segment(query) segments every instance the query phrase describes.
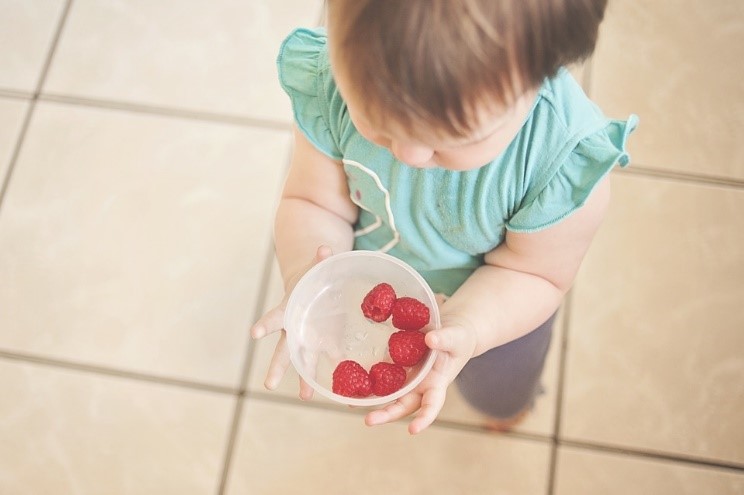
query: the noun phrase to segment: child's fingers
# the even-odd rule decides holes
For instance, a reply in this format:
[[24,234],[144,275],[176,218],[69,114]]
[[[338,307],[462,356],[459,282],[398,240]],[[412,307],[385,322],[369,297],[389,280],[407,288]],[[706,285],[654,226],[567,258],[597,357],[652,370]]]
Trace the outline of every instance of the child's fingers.
[[297,273],[294,277],[290,279],[289,286],[290,291],[307,271],[308,271],[317,264],[333,255],[333,251],[329,246],[325,245],[320,245],[316,250],[314,257],[311,260],[304,268],[301,272]]
[[[310,374],[309,378],[315,380],[318,362],[319,357],[317,351],[306,348],[301,350],[301,355],[300,360],[305,363],[304,367],[305,373]],[[299,396],[301,400],[311,400],[313,396],[313,389],[300,375],[299,380]]]
[[326,245],[320,245],[316,251],[315,257],[313,261],[313,265],[333,255],[332,249]]
[[308,384],[300,377],[299,380],[300,384],[300,388],[299,395],[301,399],[306,401],[312,399],[314,394],[313,388]]
[[282,329],[285,310],[284,302],[278,306],[272,309],[262,316],[253,326],[250,331],[252,338],[258,339]]
[[445,327],[440,329],[432,330],[426,333],[425,341],[429,348],[445,352],[451,352],[459,350],[465,341],[465,335],[462,329],[453,327]]
[[365,423],[369,426],[373,426],[392,422],[407,416],[417,410],[420,404],[421,395],[414,393],[409,393],[393,402],[382,409],[370,412],[365,418]]
[[267,389],[272,390],[277,388],[290,363],[289,354],[286,344],[286,334],[282,333],[281,337],[277,343],[271,362],[268,368],[264,384]]
[[[284,300],[280,304],[263,315],[252,327],[249,334],[255,339],[261,338],[269,334],[277,331],[283,329],[283,322],[286,305],[287,294]],[[318,248],[313,259],[307,267],[308,269],[327,258],[333,255],[331,248],[322,244]]]
[[397,401],[391,405],[383,409],[373,411],[369,413],[365,416],[365,424],[368,426],[374,426],[382,424],[388,422],[391,414],[391,406],[402,407],[402,405],[398,404]]
[[425,393],[422,399],[420,409],[413,421],[409,425],[408,430],[410,434],[414,435],[422,431],[432,424],[443,407],[446,395],[445,389],[437,388],[431,388]]

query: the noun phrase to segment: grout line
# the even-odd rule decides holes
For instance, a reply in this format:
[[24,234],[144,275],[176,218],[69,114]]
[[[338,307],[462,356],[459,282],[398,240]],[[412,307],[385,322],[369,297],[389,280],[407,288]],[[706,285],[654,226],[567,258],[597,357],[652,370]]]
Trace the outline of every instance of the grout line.
[[655,451],[614,446],[587,441],[567,440],[559,440],[560,446],[577,448],[587,450],[642,458],[660,461],[665,461],[688,465],[689,466],[713,468],[725,470],[740,474],[744,473],[744,464],[707,459],[683,454],[674,454]]
[[108,109],[115,109],[133,112],[167,116],[247,126],[283,130],[291,129],[289,123],[264,119],[226,115],[215,113],[194,111],[174,108],[161,107],[104,100],[92,99],[46,93],[42,94],[42,89],[67,18],[72,6],[72,0],[68,0],[66,4],[56,33],[53,39],[52,45],[39,79],[33,99],[37,100]]
[[[615,167],[616,173],[635,175],[641,175],[651,177],[688,182],[718,186],[723,186],[737,188],[744,188],[744,180],[715,176],[708,176],[700,174],[663,170],[650,167],[633,162],[629,168],[623,169],[619,167]],[[587,96],[591,99],[592,82],[594,55],[586,60],[580,83]]]
[[16,143],[5,173],[4,177],[0,177],[0,211],[1,211],[10,182],[14,170],[29,127],[35,105],[35,100],[30,100],[25,113],[24,119],[17,137]]
[[240,395],[238,391],[230,387],[163,376],[153,375],[137,372],[75,362],[36,355],[3,350],[0,350],[0,359],[16,361],[55,368],[60,368],[94,374],[172,386],[226,395]]
[[563,406],[563,398],[565,383],[566,367],[571,318],[571,308],[573,299],[572,295],[574,291],[569,291],[564,302],[562,320],[563,330],[560,344],[561,346],[559,354],[557,388],[554,420],[550,460],[547,485],[548,487],[547,495],[553,495],[555,488],[558,450],[559,440],[561,433],[560,427],[562,418]]
[[63,31],[72,6],[73,0],[67,0],[62,13],[55,33],[50,46],[50,49],[44,62],[34,93],[34,99],[38,98],[44,85],[61,37]]
[[[447,420],[436,420],[430,427],[436,429],[477,433],[499,437],[525,440],[543,443],[549,442],[556,443],[556,447],[571,447],[596,452],[600,452],[684,464],[692,466],[721,469],[734,472],[738,474],[744,472],[744,465],[732,462],[718,461],[679,454],[666,453],[648,450],[628,448],[586,441],[555,439],[551,436],[515,431],[497,434],[488,432],[479,426]],[[254,400],[286,405],[298,408],[310,408],[318,411],[335,412],[352,416],[363,417],[366,411],[360,408],[349,408],[322,401],[305,401],[271,392],[251,391],[246,393]],[[554,488],[550,484],[550,494]],[[399,420],[400,424],[407,420]]]
[[363,408],[348,408],[342,405],[320,400],[312,400],[304,401],[296,397],[292,397],[273,391],[249,390],[245,393],[247,399],[291,406],[298,408],[309,408],[315,410],[340,413],[354,416],[363,417],[366,412]]
[[[269,237],[269,241],[267,250],[265,254],[264,267],[261,280],[259,293],[256,300],[254,313],[250,323],[251,325],[259,319],[263,314],[267,300],[273,269],[273,263],[275,255],[275,248],[272,229],[272,233]],[[255,352],[256,345],[250,345],[247,351],[243,368],[239,390],[243,393],[246,391],[250,376],[252,359]],[[285,161],[285,175],[288,171],[292,160],[294,143],[293,142]],[[282,183],[276,197],[272,211],[275,213],[278,207],[279,198],[283,187]]]
[[[229,477],[231,464],[236,442],[240,429],[244,400],[252,362],[252,358],[255,351],[255,346],[249,334],[247,348],[244,357],[239,388],[240,396],[235,406],[224,457],[222,471],[218,488],[217,495],[222,495],[226,488]],[[264,268],[261,279],[260,286],[256,299],[254,312],[251,324],[260,317],[265,303],[267,291],[271,274],[271,265],[273,253],[273,241],[270,241],[265,255]]]
[[[323,401],[303,401],[297,398],[290,397],[272,392],[256,391],[248,391],[245,395],[253,400],[286,405],[300,409],[310,408],[317,411],[334,412],[357,417],[361,420],[368,411],[364,408],[351,408]],[[533,433],[514,431],[502,433],[492,433],[480,426],[448,420],[437,419],[429,428],[436,429],[474,433],[483,435],[532,441],[544,444],[552,440],[549,436]],[[408,417],[397,421],[392,424],[406,424],[412,418]]]
[[665,170],[634,163],[628,169],[617,168],[613,171],[619,174],[638,175],[677,181],[696,184],[698,185],[702,184],[732,188],[737,189],[744,189],[744,180],[715,176],[709,176],[698,174]]
[[[249,334],[247,348],[244,359],[239,387],[241,397],[236,404],[223,463],[223,468],[218,489],[217,495],[223,495],[229,476],[230,468],[236,441],[240,428],[244,399],[248,397],[247,389],[251,371],[252,362],[256,347]],[[272,264],[275,251],[274,246],[273,236],[269,236],[268,246],[265,254],[264,267],[257,297],[255,303],[254,313],[250,325],[262,316],[268,293],[272,271]],[[286,161],[285,168],[288,168],[292,157],[291,149]]]
[[25,139],[34,112],[40,89],[43,85],[47,75],[52,60],[57,48],[62,31],[71,8],[72,0],[67,0],[60,16],[58,24],[51,43],[34,92],[30,97],[29,104],[9,163],[5,175],[0,183],[0,210],[1,210],[8,187]]
[[[638,175],[674,180],[720,186],[725,186],[737,188],[744,188],[744,180],[715,176],[710,176],[692,173],[671,171],[654,168],[633,162],[629,168],[625,169],[618,167],[614,168],[619,173]],[[591,89],[592,81],[594,56],[592,56],[585,61],[580,84],[587,96],[591,99]]]
[[[87,107],[118,110],[141,114],[155,115],[169,117],[242,126],[246,127],[287,131],[292,130],[292,123],[280,121],[242,116],[188,110],[170,107],[162,107],[108,100],[91,99],[51,94],[41,94],[32,98],[32,102],[41,101]],[[630,168],[624,169],[616,168],[613,173],[648,176],[656,178],[681,181],[690,183],[729,187],[739,189],[744,188],[744,180],[719,176],[714,176],[660,169],[633,162]],[[0,92],[0,96],[5,96],[23,99],[28,99],[29,95]]]
[[[242,414],[243,398],[249,396],[258,400],[361,416],[364,411],[352,410],[321,402],[305,402],[268,392],[246,392],[251,360],[255,347],[249,338],[238,391],[227,387],[115,369],[26,354],[0,350],[0,358],[39,365],[180,387],[234,396],[237,400],[228,441],[223,472],[218,491],[220,495],[224,493]],[[37,101],[45,101],[190,119],[281,130],[290,130],[290,123],[252,118],[102,100],[89,99],[41,93],[66,21],[72,5],[72,0],[67,0],[34,94],[30,94],[9,90],[0,90],[0,96],[30,101],[8,169],[0,187],[0,209],[8,187],[11,176],[27,133]],[[744,471],[744,465],[710,460],[688,456],[630,449],[579,441],[560,439],[560,426],[562,409],[569,327],[571,294],[568,294],[564,311],[556,405],[552,437],[511,431],[502,436],[542,442],[551,441],[551,455],[547,494],[553,494],[558,446],[562,446],[730,470],[738,473]],[[637,165],[631,169],[617,171],[625,174],[646,176],[699,184],[744,188],[744,181],[656,169]],[[255,318],[259,317],[267,296],[273,250],[269,248],[256,303]],[[485,433],[481,427],[438,419],[431,427],[452,430]],[[581,81],[588,93],[591,82],[591,59]],[[325,19],[325,1],[320,18],[320,25]]]
[[[266,250],[263,270],[261,278],[260,287],[254,306],[255,310],[249,325],[253,325],[262,315],[266,303],[272,272],[272,265],[274,254],[274,241],[270,239]],[[249,344],[244,360],[239,390],[245,393],[249,379],[251,365],[256,346],[249,335]]]
[[[248,396],[256,400],[293,406],[299,408],[307,408],[361,417],[365,414],[364,410],[351,409],[320,401],[302,401],[271,392],[251,391],[241,393],[227,387],[178,379],[125,371],[43,357],[0,350],[0,360],[9,360],[57,368],[61,368],[88,373],[185,388],[191,390],[208,392],[236,397],[238,404],[243,404],[243,398]],[[744,472],[744,465],[730,462],[718,461],[696,457],[608,445],[586,441],[567,440],[559,439],[556,445],[594,451],[679,463],[695,466],[722,469],[740,473]],[[489,434],[477,426],[445,420],[436,420],[431,428]],[[553,437],[523,432],[509,432],[498,435],[505,437],[539,442],[543,443],[555,441]],[[221,483],[220,491],[224,488]]]
[[55,94],[45,93],[38,96],[40,101],[42,101],[94,108],[119,110],[134,113],[162,116],[243,126],[286,131],[291,129],[291,122],[278,121],[244,116],[224,114],[212,112],[183,109],[172,107],[164,107],[119,101],[78,97]]
[[230,472],[230,468],[237,438],[240,428],[240,421],[242,417],[242,413],[244,401],[244,394],[241,393],[236,402],[234,411],[228,434],[227,443],[223,459],[222,470],[217,491],[217,495],[223,495],[225,492]]
[[34,95],[31,93],[20,91],[19,90],[5,89],[0,88],[0,98],[20,99],[21,100],[28,101],[33,99]]

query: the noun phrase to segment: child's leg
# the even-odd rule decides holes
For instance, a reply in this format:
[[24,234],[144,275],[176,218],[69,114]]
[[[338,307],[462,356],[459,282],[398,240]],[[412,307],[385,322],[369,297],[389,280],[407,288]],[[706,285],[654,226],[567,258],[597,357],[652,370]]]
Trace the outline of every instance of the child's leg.
[[488,351],[470,360],[460,373],[456,380],[459,390],[470,405],[491,417],[502,419],[513,418],[530,407],[540,389],[540,379],[551,338],[555,313],[547,321],[531,332],[516,340]]

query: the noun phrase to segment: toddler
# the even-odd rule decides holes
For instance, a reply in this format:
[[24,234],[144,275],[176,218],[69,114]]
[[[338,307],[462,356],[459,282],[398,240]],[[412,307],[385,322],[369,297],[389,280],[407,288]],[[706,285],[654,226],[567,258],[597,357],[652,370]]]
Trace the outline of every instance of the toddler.
[[[328,0],[328,29],[297,29],[282,44],[278,64],[281,85],[291,98],[295,119],[295,144],[291,165],[275,217],[275,246],[287,295],[310,266],[334,253],[355,249],[378,250],[400,258],[420,272],[434,291],[449,297],[440,305],[442,328],[426,333],[426,344],[439,352],[432,371],[416,390],[365,416],[368,426],[387,423],[415,413],[408,430],[415,435],[433,423],[443,405],[447,388],[455,381],[467,402],[487,416],[489,426],[500,431],[514,426],[533,405],[551,335],[554,316],[575,275],[607,208],[610,190],[607,175],[615,164],[628,165],[625,143],[638,118],[609,121],[587,97],[565,68],[592,53],[607,0]],[[262,317],[250,330],[254,339],[281,330],[286,300]],[[266,376],[266,387],[275,389],[289,364],[283,333]],[[300,382],[300,397],[310,399],[313,390]]]

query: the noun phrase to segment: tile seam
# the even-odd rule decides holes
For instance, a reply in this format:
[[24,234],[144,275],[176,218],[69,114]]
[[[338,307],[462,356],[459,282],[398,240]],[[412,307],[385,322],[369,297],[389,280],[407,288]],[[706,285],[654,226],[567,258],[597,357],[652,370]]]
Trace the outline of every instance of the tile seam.
[[67,19],[72,8],[73,0],[67,0],[61,14],[46,57],[38,78],[34,91],[34,98],[38,98],[46,81],[47,76],[53,61],[54,57],[65,27]]
[[72,0],[67,0],[62,10],[53,36],[51,41],[41,70],[38,76],[33,94],[31,94],[28,107],[22,124],[5,174],[0,183],[0,211],[1,211],[11,179],[28,131],[34,112],[39,93],[45,81],[60,39],[63,30],[72,5]]
[[[171,107],[163,107],[111,100],[91,99],[43,93],[36,96],[19,93],[4,93],[0,90],[0,96],[18,99],[30,99],[36,101],[64,104],[89,108],[105,109],[122,111],[145,115],[153,115],[204,122],[211,122],[267,130],[288,131],[292,130],[292,123],[288,121],[271,120],[245,116],[205,112]],[[662,179],[675,180],[683,182],[737,188],[744,188],[744,180],[722,176],[707,175],[678,171],[661,169],[641,163],[633,162],[630,168],[624,169],[616,169],[613,173],[645,176]]]
[[25,112],[24,118],[16,140],[14,148],[6,170],[4,176],[0,178],[0,213],[2,210],[6,195],[9,188],[12,176],[14,171],[31,122],[35,107],[36,100],[31,99]]
[[744,464],[734,462],[722,461],[689,455],[643,449],[595,442],[566,439],[559,439],[558,443],[560,447],[569,447],[588,451],[597,452],[608,453],[625,456],[671,462],[678,464],[700,467],[715,468],[733,472],[739,474],[744,474]]
[[291,130],[292,125],[290,121],[273,120],[247,116],[225,114],[213,112],[194,110],[183,108],[152,105],[121,101],[79,97],[48,93],[43,93],[38,96],[38,100],[44,102],[63,104],[80,107],[122,111],[139,114],[160,116],[205,122],[210,122],[241,126],[244,127],[283,131]]
[[628,169],[616,169],[612,172],[621,175],[631,175],[648,177],[701,185],[707,185],[739,189],[744,189],[744,180],[715,176],[709,176],[698,174],[682,172],[664,170],[641,164],[633,163]]
[[0,88],[0,98],[14,99],[19,100],[29,101],[34,99],[33,93],[29,92],[17,91],[10,89],[6,89]]
[[[247,391],[244,400],[251,400],[261,402],[286,405],[300,409],[306,408],[318,411],[334,412],[349,416],[358,417],[360,421],[360,426],[368,427],[363,425],[361,421],[366,413],[365,410],[357,409],[320,401],[305,401],[284,395],[277,395],[270,392],[254,391]],[[482,427],[471,424],[448,420],[437,419],[430,428],[473,433],[495,438],[500,437],[527,440],[547,444],[552,440],[549,436],[534,433],[515,431],[497,434],[490,432]],[[398,421],[398,424],[406,424],[411,418],[409,417]],[[426,435],[425,431],[419,435]]]
[[[560,439],[556,442],[558,447],[571,447],[593,452],[611,453],[632,458],[644,458],[665,461],[692,466],[723,469],[731,472],[744,474],[744,465],[736,463],[722,462],[691,456],[647,450],[640,448],[621,447],[599,443],[566,439]],[[275,395],[270,392],[256,392],[248,391],[245,396],[250,396],[252,400],[259,402],[287,405],[298,409],[307,408],[318,411],[335,412],[350,416],[362,418],[365,412],[346,408],[323,402],[305,402],[287,396]],[[443,420],[437,420],[431,427],[435,429],[469,432],[489,436],[533,441],[545,444],[552,444],[552,437],[543,435],[517,431],[499,434],[494,434],[474,425]]]
[[557,388],[556,399],[551,447],[551,455],[548,476],[547,490],[547,495],[553,495],[555,490],[555,486],[557,470],[559,440],[561,433],[561,421],[563,413],[563,405],[566,376],[567,357],[571,319],[571,308],[573,300],[573,290],[570,290],[566,296],[563,305],[563,311],[562,320],[563,330],[560,343],[561,347],[559,352]]
[[[244,360],[239,388],[241,395],[237,401],[230,430],[228,444],[226,448],[219,485],[217,491],[217,495],[224,495],[229,481],[229,475],[242,420],[243,406],[251,393],[247,390],[251,372],[252,359],[255,353],[255,346],[251,343],[250,334]],[[251,324],[261,317],[266,302],[268,289],[270,284],[274,251],[274,243],[271,235],[264,261],[264,267],[259,292],[255,304],[255,308]],[[323,1],[319,23],[324,18],[325,10],[325,0]],[[289,154],[285,168],[288,168],[292,153]],[[290,122],[285,128],[290,130],[292,126]]]
[[0,349],[0,360],[13,361],[59,369],[76,371],[91,375],[96,375],[133,380],[134,381],[168,385],[198,391],[204,391],[222,395],[241,396],[240,392],[230,387],[159,375],[155,375],[122,369],[108,367],[31,354]]
[[[240,397],[235,406],[229,432],[228,440],[225,450],[217,495],[223,495],[227,487],[231,466],[240,429],[243,409],[253,356],[255,351],[255,347],[249,334],[243,361],[239,386]],[[269,242],[264,261],[264,268],[258,293],[255,303],[255,309],[253,313],[250,325],[260,316],[266,299],[266,292],[270,280],[273,242]],[[247,334],[250,326],[245,329]]]

